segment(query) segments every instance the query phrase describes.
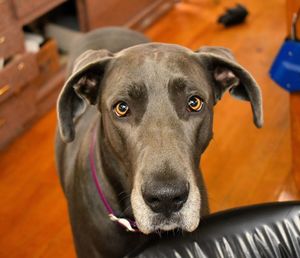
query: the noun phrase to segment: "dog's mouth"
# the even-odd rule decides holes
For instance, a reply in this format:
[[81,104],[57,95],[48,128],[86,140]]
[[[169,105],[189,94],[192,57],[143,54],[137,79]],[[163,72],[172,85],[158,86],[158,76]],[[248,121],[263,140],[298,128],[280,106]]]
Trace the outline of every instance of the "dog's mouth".
[[137,225],[140,231],[145,234],[154,233],[160,233],[169,231],[180,230],[184,230],[184,229],[181,216],[178,212],[169,217],[167,217],[161,214],[153,214],[149,220],[150,223],[141,224],[137,219],[136,221]]
[[167,231],[182,230],[183,228],[182,216],[181,212],[179,212],[173,213],[167,216],[163,214],[157,213],[152,213],[148,221],[150,221],[150,228],[151,228],[149,232],[143,232],[143,229],[145,225],[143,225],[139,222],[138,218],[135,218],[132,207],[129,208],[131,209],[127,209],[127,213],[123,213],[123,216],[120,216],[125,218],[129,221],[135,221],[138,226],[141,232],[146,233],[144,234],[153,233],[161,233]]
[[155,215],[152,219],[152,223],[153,229],[154,232],[165,231],[169,231],[182,228],[182,224],[181,217],[179,213],[174,213],[176,214],[173,214],[169,217],[163,216],[165,215],[159,214]]
[[171,231],[178,230],[191,232],[196,229],[200,221],[200,208],[201,204],[200,195],[198,188],[191,191],[188,199],[181,209],[175,212],[168,214],[157,212],[153,212],[145,202],[140,192],[136,193],[136,190],[134,189],[131,196],[131,201],[132,209],[135,221],[138,228],[142,233],[147,234],[165,231]]
[[177,212],[168,217],[164,216],[166,215],[153,213],[148,217],[143,217],[141,221],[140,218],[135,218],[136,224],[138,228],[141,232],[145,234],[156,233],[160,233],[170,231],[174,231],[178,230],[182,231],[186,231],[190,232],[195,230],[199,223],[200,216],[195,216],[192,218],[188,218],[181,212]]

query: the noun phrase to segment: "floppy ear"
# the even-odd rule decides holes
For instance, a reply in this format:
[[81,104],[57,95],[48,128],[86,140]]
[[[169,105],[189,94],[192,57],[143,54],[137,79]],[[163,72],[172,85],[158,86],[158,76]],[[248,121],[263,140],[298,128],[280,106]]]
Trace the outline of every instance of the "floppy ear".
[[248,71],[236,62],[230,50],[222,47],[204,47],[195,52],[197,57],[207,70],[209,72],[213,82],[215,99],[215,103],[220,100],[223,94],[228,90],[231,95],[239,99],[250,101],[252,109],[254,124],[259,128],[263,126],[263,121],[262,98],[260,88],[255,80]]
[[94,105],[97,103],[101,81],[108,63],[112,58],[113,54],[106,50],[88,50],[78,57],[74,63],[73,70],[70,76],[65,83],[63,88],[59,95],[57,103],[58,123],[60,134],[64,142],[70,142],[75,138],[74,118],[83,113],[86,107],[87,103]]

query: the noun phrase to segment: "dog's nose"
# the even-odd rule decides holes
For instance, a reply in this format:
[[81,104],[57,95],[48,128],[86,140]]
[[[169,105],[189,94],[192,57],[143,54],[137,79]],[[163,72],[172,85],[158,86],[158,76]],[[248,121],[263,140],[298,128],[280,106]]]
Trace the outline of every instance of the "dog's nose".
[[170,182],[166,183],[160,182],[153,182],[149,184],[145,183],[142,187],[142,193],[145,203],[150,207],[153,212],[165,214],[164,215],[169,218],[171,214],[180,210],[186,201],[188,197],[189,191],[189,184],[185,181],[177,181],[175,182]]

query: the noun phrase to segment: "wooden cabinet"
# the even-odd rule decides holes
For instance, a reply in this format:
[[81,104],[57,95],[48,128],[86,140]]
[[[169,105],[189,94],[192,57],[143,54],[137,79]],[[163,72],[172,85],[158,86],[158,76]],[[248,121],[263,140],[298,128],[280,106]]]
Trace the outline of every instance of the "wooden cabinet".
[[[35,18],[45,13],[63,1],[59,0],[55,1],[49,0],[1,0],[0,5],[0,58],[5,61],[5,65],[0,71],[0,150],[13,139],[27,128],[42,114],[42,111],[46,112],[47,110],[40,110],[37,98],[38,94],[42,89],[43,84],[51,84],[51,90],[55,92],[55,97],[62,84],[62,79],[58,83],[57,79],[54,83],[50,76],[55,74],[59,69],[59,62],[58,51],[54,42],[50,41],[45,44],[38,53],[26,53],[24,45],[24,35],[22,27],[26,22]],[[50,107],[54,106],[56,100],[52,99]],[[46,97],[39,102],[47,102]],[[63,78],[63,73],[60,77]]]
[[8,58],[16,53],[20,53],[24,51],[24,44],[22,28],[18,21],[15,17],[12,2],[8,0],[2,0],[0,3],[0,58]]
[[1,84],[0,89],[0,103],[7,99],[13,95],[19,93],[26,84],[31,82],[38,74],[38,69],[36,59],[34,54],[25,53],[25,54],[15,56],[13,60],[7,65],[5,67],[0,73],[0,80]]
[[8,99],[10,100],[5,101],[0,104],[0,133],[1,137],[0,142],[0,148],[6,146],[13,138],[17,136],[27,128],[33,122],[36,115],[37,110],[35,104],[35,99],[36,93],[34,85],[26,84],[21,91],[16,92]]
[[[38,17],[44,14],[50,10],[57,6],[63,2],[67,1],[65,0],[11,0],[13,3],[14,11],[16,15],[17,18],[21,24],[27,24],[27,23],[32,21]],[[3,1],[7,1],[9,0],[5,0]]]
[[36,56],[39,73],[34,82],[38,86],[36,90],[36,106],[38,110],[37,116],[39,117],[46,113],[47,111],[55,105],[58,93],[61,85],[63,85],[64,80],[65,76],[64,72],[64,68],[60,67],[59,55],[56,43],[54,40],[48,40],[41,48],[41,49]]
[[62,2],[60,1],[55,1],[57,0],[52,1],[46,0],[13,0],[15,12],[18,18],[21,19],[27,16],[31,16],[36,10],[47,8],[48,10],[47,6],[51,4],[51,2]]
[[24,43],[23,32],[21,27],[15,20],[5,27],[0,28],[0,57],[5,58],[7,58],[17,53],[22,53],[24,50]]
[[129,1],[117,0],[11,0],[0,0],[0,59],[5,59],[5,67],[0,72],[0,150],[13,139],[27,128],[31,124],[49,110],[55,106],[57,97],[65,78],[65,69],[60,64],[58,49],[55,41],[50,39],[42,45],[39,52],[34,54],[25,52],[23,26],[35,20],[56,7],[63,5],[73,4],[73,7],[77,6],[77,20],[82,31],[88,31],[92,29],[107,26],[126,26],[138,30],[142,30],[148,26],[156,19],[171,8],[175,2],[174,0],[131,0]]
[[9,26],[12,21],[15,21],[15,17],[14,12],[12,6],[12,2],[8,0],[1,0],[0,3],[0,28],[6,27],[8,24]]
[[106,26],[124,26],[136,29],[141,31],[150,25],[155,20],[171,8],[175,2],[174,0],[132,0],[128,1],[118,0],[78,0],[77,5],[81,31],[88,31],[95,28]]

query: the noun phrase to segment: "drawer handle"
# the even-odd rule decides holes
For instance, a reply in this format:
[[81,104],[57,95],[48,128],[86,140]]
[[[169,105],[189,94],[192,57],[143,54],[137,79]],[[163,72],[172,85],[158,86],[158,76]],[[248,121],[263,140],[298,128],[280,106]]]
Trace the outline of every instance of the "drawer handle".
[[17,66],[17,69],[20,71],[24,69],[25,65],[22,61],[21,64],[20,62]]
[[4,95],[6,93],[10,90],[10,86],[8,84],[0,88],[0,96]]
[[5,36],[1,36],[0,39],[0,44],[3,44],[4,43],[6,39]]
[[4,126],[6,124],[6,120],[5,119],[1,119],[0,117],[0,128]]

